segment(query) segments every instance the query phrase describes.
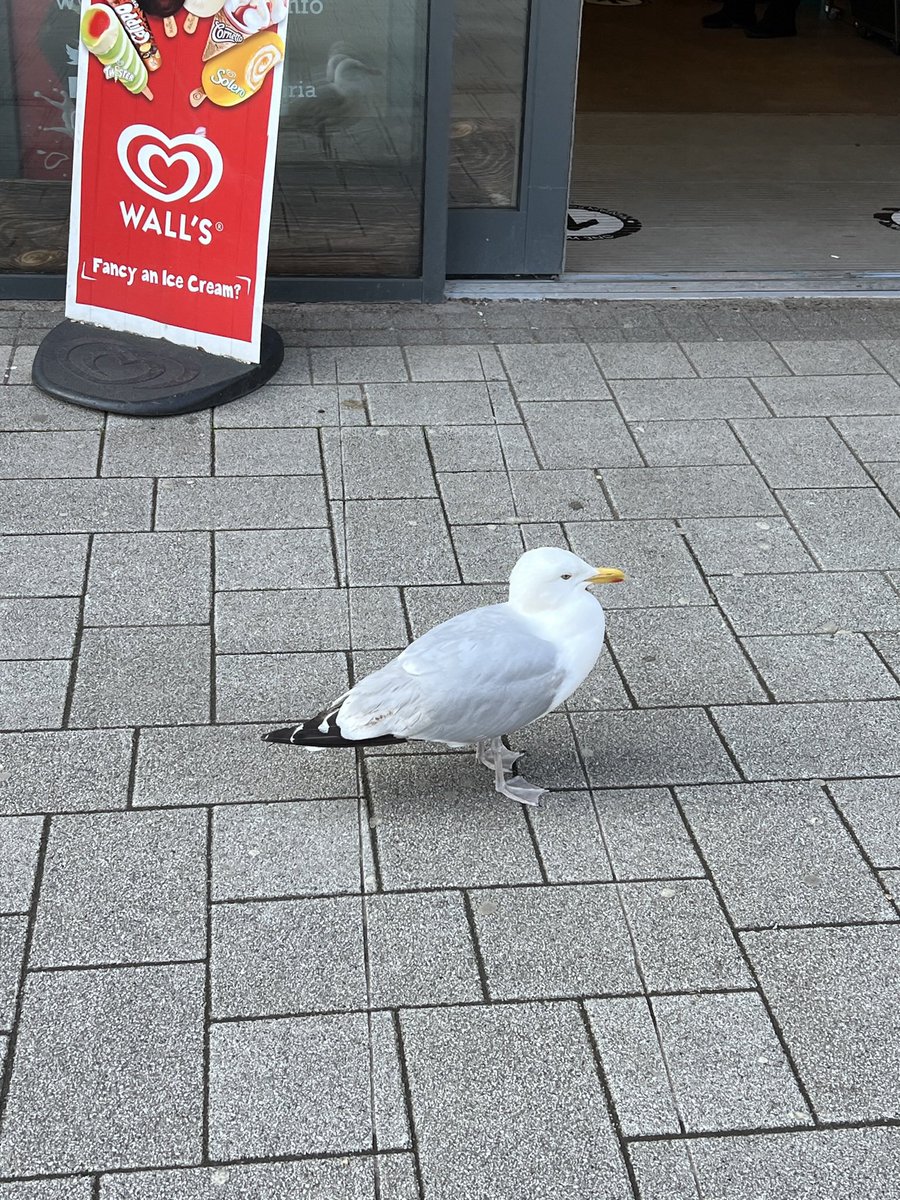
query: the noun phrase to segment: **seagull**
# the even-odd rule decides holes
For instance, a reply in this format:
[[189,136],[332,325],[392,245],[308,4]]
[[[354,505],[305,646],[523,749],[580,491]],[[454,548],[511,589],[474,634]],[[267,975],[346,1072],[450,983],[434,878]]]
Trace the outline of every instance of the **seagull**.
[[331,135],[350,129],[363,117],[370,106],[372,76],[379,76],[383,73],[338,50],[330,55],[326,70],[328,81],[317,86],[315,97],[294,100],[288,111],[288,118],[300,132],[313,132],[318,136],[325,158],[332,158]]
[[556,548],[537,548],[523,553],[510,573],[508,601],[466,611],[430,629],[385,666],[367,676],[314,717],[292,726],[266,732],[262,740],[312,749],[373,746],[420,741],[438,742],[454,748],[474,746],[477,760],[493,773],[496,792],[523,804],[537,806],[547,789],[533,786],[512,770],[521,755],[508,748],[503,739],[558,707],[580,686],[597,662],[604,643],[605,617],[599,601],[587,589],[592,585],[618,583],[626,577],[618,568],[595,568],[571,552]]

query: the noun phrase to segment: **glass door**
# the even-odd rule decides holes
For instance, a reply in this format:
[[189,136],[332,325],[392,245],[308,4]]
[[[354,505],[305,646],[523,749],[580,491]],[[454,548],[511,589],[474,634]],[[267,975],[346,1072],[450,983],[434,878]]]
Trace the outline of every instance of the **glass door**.
[[447,271],[449,276],[548,275],[562,271],[565,246],[565,224],[582,0],[457,0],[448,185],[449,205]]

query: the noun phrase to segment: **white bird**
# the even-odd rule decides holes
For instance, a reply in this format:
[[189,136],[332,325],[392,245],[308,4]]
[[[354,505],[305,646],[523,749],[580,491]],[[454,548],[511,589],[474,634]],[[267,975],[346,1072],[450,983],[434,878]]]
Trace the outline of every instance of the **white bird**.
[[493,772],[496,792],[527,805],[538,805],[546,790],[532,785],[510,771],[521,756],[507,748],[502,739],[555,709],[573,694],[596,664],[604,643],[605,617],[598,600],[586,590],[590,585],[620,582],[626,577],[618,568],[595,568],[567,550],[540,547],[522,554],[511,571],[508,601],[464,612],[423,634],[384,667],[367,676],[312,719],[264,734],[264,740],[309,748],[370,746],[410,741],[434,741],[454,747],[474,745],[477,759]]
[[329,57],[326,70],[328,81],[317,86],[315,97],[295,99],[288,109],[288,118],[299,131],[314,133],[318,136],[325,156],[332,157],[331,136],[349,130],[371,110],[371,77],[379,76],[383,73],[338,50]]

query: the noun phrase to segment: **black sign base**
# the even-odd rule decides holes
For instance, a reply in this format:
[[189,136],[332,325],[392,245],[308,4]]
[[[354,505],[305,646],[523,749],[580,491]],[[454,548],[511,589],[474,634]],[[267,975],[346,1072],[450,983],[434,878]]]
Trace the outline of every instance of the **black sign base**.
[[250,364],[134,334],[109,331],[86,323],[64,321],[44,337],[37,351],[32,370],[32,381],[40,390],[57,399],[91,409],[137,417],[161,417],[194,412],[230,402],[258,389],[277,372],[283,361],[284,347],[280,334],[268,325],[262,324],[260,364]]

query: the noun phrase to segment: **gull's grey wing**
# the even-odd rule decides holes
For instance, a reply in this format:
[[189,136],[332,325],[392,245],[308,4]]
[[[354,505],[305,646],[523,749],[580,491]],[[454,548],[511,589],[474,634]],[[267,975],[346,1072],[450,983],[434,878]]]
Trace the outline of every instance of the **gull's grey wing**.
[[466,744],[515,731],[549,710],[564,676],[553,645],[534,634],[526,623],[504,604],[465,612],[438,626],[415,641],[393,661],[359,682],[351,691],[340,708],[337,723],[345,737],[359,738],[390,734],[400,737]]

